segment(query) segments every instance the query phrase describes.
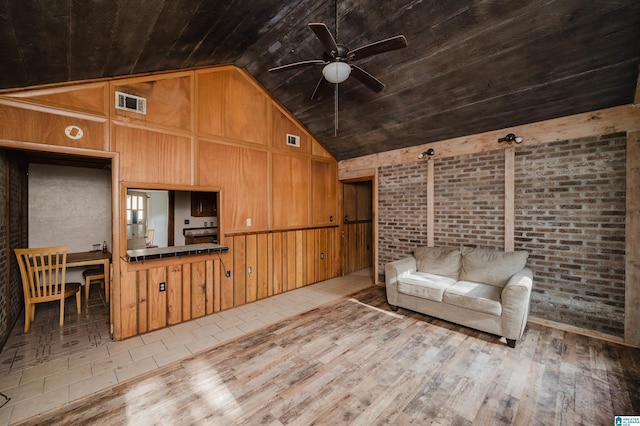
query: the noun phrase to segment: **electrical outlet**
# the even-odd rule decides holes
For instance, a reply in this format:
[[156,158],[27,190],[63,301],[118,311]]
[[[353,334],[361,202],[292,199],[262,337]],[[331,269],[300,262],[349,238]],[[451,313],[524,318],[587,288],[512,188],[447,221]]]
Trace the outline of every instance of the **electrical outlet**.
[[320,253],[320,259],[324,259],[324,253]]
[[247,269],[248,274],[251,274],[252,272],[252,268],[250,265]]
[[162,292],[166,291],[166,283],[164,282],[160,282],[159,285],[159,291]]
[[226,272],[225,270],[225,275],[228,279],[231,275],[231,271],[227,270]]
[[185,219],[184,222],[185,226],[186,225],[190,224],[190,220],[189,219]]

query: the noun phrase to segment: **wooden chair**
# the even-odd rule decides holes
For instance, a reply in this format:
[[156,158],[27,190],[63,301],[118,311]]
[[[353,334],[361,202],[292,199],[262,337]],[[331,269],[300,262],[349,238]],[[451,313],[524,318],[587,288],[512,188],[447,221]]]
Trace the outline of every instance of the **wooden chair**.
[[83,271],[83,276],[85,280],[84,286],[85,290],[85,299],[88,307],[89,292],[90,286],[93,281],[100,282],[105,288],[105,299],[108,304],[109,300],[109,283],[105,283],[105,278],[104,269],[101,265],[99,268],[90,269]]
[[25,309],[25,320],[24,333],[29,332],[30,324],[35,318],[35,305],[39,303],[60,300],[60,326],[64,325],[64,307],[65,299],[75,294],[78,315],[81,313],[81,302],[80,283],[66,283],[66,268],[67,246],[56,246],[43,248],[18,249],[14,250],[17,258],[21,275],[23,286]]

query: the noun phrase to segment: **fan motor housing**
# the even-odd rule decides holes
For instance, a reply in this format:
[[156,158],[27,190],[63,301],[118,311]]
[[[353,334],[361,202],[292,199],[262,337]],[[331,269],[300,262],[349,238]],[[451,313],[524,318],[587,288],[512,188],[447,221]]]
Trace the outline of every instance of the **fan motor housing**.
[[344,45],[338,44],[338,51],[336,52],[334,57],[325,52],[323,54],[323,58],[327,61],[331,61],[340,60],[344,62],[348,61],[349,59],[348,57],[349,49],[348,47]]

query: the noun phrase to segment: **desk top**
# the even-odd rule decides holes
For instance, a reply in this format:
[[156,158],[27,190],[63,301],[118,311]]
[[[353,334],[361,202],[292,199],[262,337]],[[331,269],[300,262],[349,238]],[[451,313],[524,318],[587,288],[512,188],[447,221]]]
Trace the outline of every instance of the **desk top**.
[[79,262],[92,261],[111,259],[111,253],[109,252],[104,253],[100,250],[101,251],[76,252],[71,253],[67,253],[67,263]]

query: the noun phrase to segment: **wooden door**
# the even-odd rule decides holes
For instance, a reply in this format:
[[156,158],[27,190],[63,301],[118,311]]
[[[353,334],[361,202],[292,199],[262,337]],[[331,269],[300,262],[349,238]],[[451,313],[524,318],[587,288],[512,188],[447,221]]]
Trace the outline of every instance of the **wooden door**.
[[342,238],[342,268],[344,275],[371,267],[373,262],[373,232],[372,213],[373,209],[372,202],[372,181],[348,183],[343,184],[343,213],[344,211]]

